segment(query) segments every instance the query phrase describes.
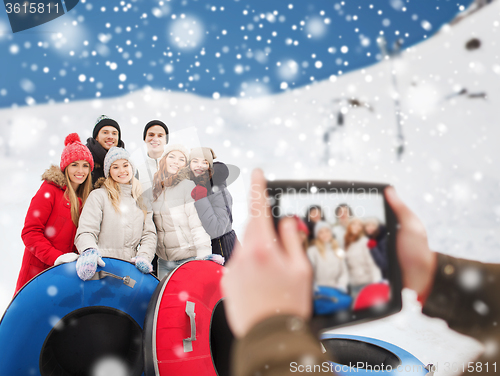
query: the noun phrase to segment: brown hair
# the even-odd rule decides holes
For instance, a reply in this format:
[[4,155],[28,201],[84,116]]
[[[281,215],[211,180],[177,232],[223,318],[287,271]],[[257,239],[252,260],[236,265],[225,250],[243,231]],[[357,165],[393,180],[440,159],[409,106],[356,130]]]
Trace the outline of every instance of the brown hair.
[[[344,239],[345,245],[345,251],[347,251],[348,247],[353,243],[360,239],[364,234],[364,230],[363,223],[360,218],[354,218],[352,219],[351,219],[347,226],[345,235]],[[352,226],[355,222],[359,222],[360,224],[361,230],[358,234],[354,234],[352,231]]]
[[166,161],[167,157],[170,153],[168,153],[161,159],[158,166],[158,170],[155,174],[153,180],[153,197],[155,201],[161,194],[165,188],[175,186],[183,180],[187,179],[191,176],[189,175],[190,169],[189,164],[179,170],[176,174],[172,174],[168,173],[167,169],[167,165]]
[[[66,181],[65,197],[67,198],[70,203],[70,209],[72,221],[76,227],[78,227],[80,214],[81,214],[81,209],[85,203],[92,189],[92,180],[90,168],[88,175],[86,179],[83,183],[79,185],[76,191],[73,189],[67,168],[65,168],[64,173]],[[81,206],[78,199],[79,197],[81,201]]]
[[194,158],[193,158],[188,162],[187,167],[189,167],[189,179],[195,182],[196,185],[201,185],[208,189],[212,186],[211,180],[213,176],[214,172],[213,167],[209,165],[208,169],[201,175],[197,177],[194,174],[190,167],[191,163]]

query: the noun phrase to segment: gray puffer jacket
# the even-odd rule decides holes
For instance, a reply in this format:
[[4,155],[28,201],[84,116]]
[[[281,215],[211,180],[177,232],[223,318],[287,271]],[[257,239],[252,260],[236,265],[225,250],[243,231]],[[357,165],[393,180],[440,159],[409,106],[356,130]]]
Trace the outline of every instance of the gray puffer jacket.
[[196,184],[190,180],[186,179],[181,181],[176,185],[165,188],[159,197],[152,204],[154,214],[153,218],[157,229],[158,239],[156,252],[159,258],[169,261],[175,261],[185,259],[191,257],[203,257],[212,253],[210,237],[203,227],[194,204],[194,200],[191,196],[191,193]]
[[146,217],[131,194],[132,186],[128,184],[120,184],[120,214],[116,211],[108,197],[107,189],[103,186],[91,192],[82,210],[75,239],[75,245],[80,253],[89,248],[97,248],[103,257],[112,257],[130,261],[132,257],[141,256],[151,262],[154,257],[157,239],[155,226],[152,220],[152,210],[148,209]]
[[199,217],[204,228],[212,239],[218,238],[232,230],[232,223],[226,205],[226,201],[229,210],[231,213],[233,200],[231,195],[226,187],[225,183],[229,173],[227,166],[220,162],[214,162],[214,172],[212,180],[213,188],[209,190],[207,197],[198,200],[194,203]]

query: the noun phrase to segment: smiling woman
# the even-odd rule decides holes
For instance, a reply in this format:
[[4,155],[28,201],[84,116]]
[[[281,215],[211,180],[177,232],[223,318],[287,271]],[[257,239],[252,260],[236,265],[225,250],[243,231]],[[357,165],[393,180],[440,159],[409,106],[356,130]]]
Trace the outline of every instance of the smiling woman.
[[156,231],[152,219],[152,213],[142,199],[142,189],[138,180],[134,177],[135,169],[131,162],[129,153],[124,148],[112,147],[108,152],[104,160],[104,171],[105,177],[98,180],[95,190],[90,194],[82,213],[75,239],[75,244],[81,255],[76,264],[78,276],[83,280],[90,280],[94,275],[98,265],[105,266],[100,256],[118,258],[129,262],[133,262],[140,271],[146,274],[152,271],[151,262],[154,256],[156,241]]
[[81,209],[90,193],[91,185],[90,173],[94,167],[93,159],[89,149],[82,144],[79,137],[75,132],[65,138],[65,148],[62,152],[60,166],[51,166],[42,176],[42,185],[32,200],[26,216],[25,223],[21,236],[26,246],[16,288],[16,292],[26,283],[38,274],[54,265],[75,260],[77,256],[73,241],[79,221]]
[[195,183],[189,179],[190,168],[187,163],[190,154],[187,148],[182,145],[176,144],[167,147],[159,164],[158,172],[154,175],[153,190],[153,204],[154,220],[158,233],[157,252],[158,258],[158,275],[160,280],[181,264],[192,259],[208,256],[212,253],[210,237],[203,227],[195,207],[195,202],[190,193],[195,187]]

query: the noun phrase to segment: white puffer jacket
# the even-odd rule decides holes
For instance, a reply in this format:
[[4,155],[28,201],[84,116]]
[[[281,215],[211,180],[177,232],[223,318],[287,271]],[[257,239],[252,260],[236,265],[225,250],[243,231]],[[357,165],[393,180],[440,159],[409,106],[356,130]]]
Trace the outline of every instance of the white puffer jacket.
[[133,257],[140,256],[151,262],[154,257],[156,245],[156,230],[152,218],[152,213],[150,209],[145,216],[143,211],[138,207],[131,193],[132,186],[120,184],[120,214],[116,211],[108,197],[107,189],[103,186],[91,192],[82,210],[75,239],[75,245],[80,253],[89,248],[97,248],[103,257],[113,257],[128,261]]
[[165,188],[159,197],[152,204],[154,216],[153,217],[157,230],[158,237],[156,253],[161,258],[168,261],[173,261],[185,259],[191,257],[203,257],[212,253],[211,246],[211,239],[203,227],[194,204],[194,200],[191,196],[191,192],[195,188],[195,184],[192,180],[185,179],[174,186]]
[[368,238],[364,236],[348,246],[347,253],[346,259],[349,272],[350,281],[350,285],[357,286],[380,282],[382,279],[381,271],[374,261],[367,246]]

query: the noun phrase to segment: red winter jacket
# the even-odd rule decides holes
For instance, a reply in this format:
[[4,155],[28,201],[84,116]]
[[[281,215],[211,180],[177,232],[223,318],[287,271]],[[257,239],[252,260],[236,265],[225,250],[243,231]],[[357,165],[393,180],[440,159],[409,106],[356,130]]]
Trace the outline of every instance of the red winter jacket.
[[70,202],[64,197],[66,185],[66,179],[59,167],[51,166],[42,176],[43,183],[31,202],[26,216],[25,223],[21,236],[26,247],[24,253],[22,264],[16,287],[16,293],[25,284],[38,274],[52,266],[57,258],[64,253],[75,252],[74,240],[76,232],[76,227],[71,218]]

